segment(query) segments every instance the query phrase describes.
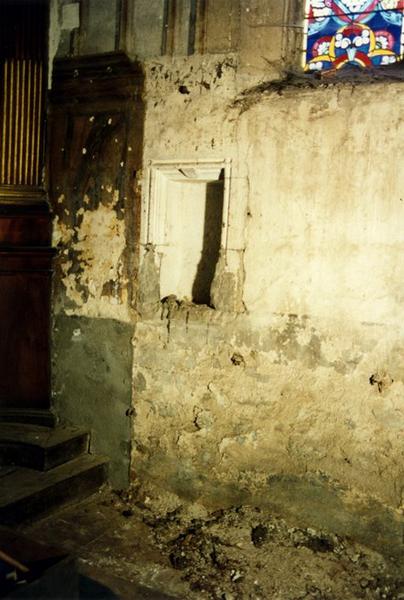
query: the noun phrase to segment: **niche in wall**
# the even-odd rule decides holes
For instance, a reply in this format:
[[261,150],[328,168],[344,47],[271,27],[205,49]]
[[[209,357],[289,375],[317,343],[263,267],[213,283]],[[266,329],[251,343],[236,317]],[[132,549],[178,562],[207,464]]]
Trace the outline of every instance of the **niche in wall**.
[[151,162],[148,201],[144,209],[144,217],[147,224],[143,242],[154,246],[160,261],[160,293],[162,298],[171,295],[200,304],[211,304],[211,287],[220,253],[226,248],[230,170],[230,162],[225,160],[192,162],[184,161]]

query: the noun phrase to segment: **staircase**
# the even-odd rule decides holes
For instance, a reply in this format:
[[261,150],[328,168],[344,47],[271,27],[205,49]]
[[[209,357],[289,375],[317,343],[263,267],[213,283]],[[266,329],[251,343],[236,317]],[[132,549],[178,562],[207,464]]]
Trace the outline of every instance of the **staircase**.
[[10,525],[33,519],[47,514],[53,509],[69,502],[80,500],[96,492],[107,479],[107,459],[89,454],[89,436],[88,432],[69,427],[60,426],[53,428],[37,425],[17,423],[0,423],[0,523]]

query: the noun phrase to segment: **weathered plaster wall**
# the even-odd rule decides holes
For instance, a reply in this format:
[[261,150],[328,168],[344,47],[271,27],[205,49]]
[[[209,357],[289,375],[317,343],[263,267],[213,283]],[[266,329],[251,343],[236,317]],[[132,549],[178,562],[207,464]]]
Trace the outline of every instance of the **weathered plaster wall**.
[[[217,57],[160,62],[148,64],[145,160],[152,159],[232,158],[232,181],[228,243],[217,269],[214,287],[215,308],[197,307],[171,298],[157,305],[159,256],[152,260],[153,248],[147,248],[139,286],[146,280],[150,295],[143,294],[134,341],[134,475],[181,496],[215,505],[260,497],[262,501],[289,503],[279,492],[279,481],[292,475],[335,490],[345,508],[366,497],[388,507],[397,520],[403,504],[404,358],[400,311],[402,300],[401,228],[403,176],[397,159],[402,153],[403,101],[401,84],[357,85],[345,84],[252,94],[248,102],[233,103],[238,89],[238,64],[233,57],[224,58],[222,78],[217,79]],[[349,532],[359,528],[341,519],[340,529]],[[312,502],[311,519],[319,512],[317,500]],[[369,516],[369,531],[361,537],[366,541],[374,524]],[[181,95],[180,84],[190,92]],[[395,524],[398,543],[399,519]]]
[[132,238],[125,229],[122,207],[118,205],[119,190],[112,191],[111,185],[111,191],[106,190],[106,198],[103,203],[96,192],[84,198],[83,206],[76,210],[74,199],[69,193],[59,197],[60,207],[54,221],[54,245],[58,250],[54,291],[53,362],[53,402],[56,413],[63,420],[91,431],[91,451],[109,457],[110,480],[117,486],[124,486],[128,484],[131,447],[130,416],[131,408],[132,337],[134,328],[129,319],[128,282],[125,272],[128,240]]
[[[138,251],[134,230],[124,226],[114,189],[98,169],[96,202],[87,207],[86,193],[61,199],[54,233],[64,252],[57,278],[60,294],[56,296],[60,353],[56,355],[59,403],[67,414],[74,414],[63,393],[63,364],[76,347],[92,378],[83,369],[78,380],[105,399],[105,390],[94,384],[98,366],[106,370],[112,356],[100,343],[105,337],[119,352],[119,386],[123,409],[129,399],[120,382],[126,381],[129,356],[120,336],[133,335],[132,473],[144,486],[215,506],[243,501],[268,502],[306,521],[358,537],[369,544],[402,547],[400,512],[403,508],[404,354],[400,317],[402,273],[400,219],[404,208],[399,158],[402,152],[402,83],[361,84],[335,83],[316,87],[251,86],[279,78],[285,65],[298,65],[300,3],[245,1],[229,16],[228,3],[224,1],[199,49],[216,53],[179,56],[183,30],[174,29],[170,52],[158,57],[162,34],[154,21],[152,37],[131,44],[143,57],[146,78],[143,169],[136,172],[143,196],[139,275],[125,255]],[[231,160],[230,210],[211,292],[212,307],[198,306],[174,297],[160,298],[158,249],[144,234],[148,219],[149,172],[154,160]],[[136,7],[146,19],[144,11],[158,11],[158,4],[139,2]],[[125,205],[126,224],[131,210],[131,194]],[[136,282],[137,303],[131,303],[132,283]],[[222,40],[217,25],[222,18],[226,33]]]
[[83,206],[77,208],[77,199],[68,188],[65,196],[61,194],[54,222],[54,244],[58,251],[54,291],[53,362],[53,402],[55,411],[62,420],[91,430],[91,451],[110,457],[110,478],[115,486],[124,486],[128,484],[131,447],[130,416],[131,410],[132,346],[133,326],[131,322],[127,271],[129,259],[128,244],[131,239],[129,223],[125,224],[122,191],[107,184],[104,199],[102,190],[89,192],[90,196],[83,193]]
[[[402,299],[401,281],[402,277],[402,237],[400,223],[404,211],[402,195],[404,176],[397,159],[403,151],[402,85],[348,86],[312,92],[288,93],[259,104],[250,110],[243,120],[242,138],[249,140],[248,160],[250,184],[250,209],[253,218],[249,219],[247,236],[254,239],[248,246],[245,257],[246,275],[245,300],[250,311],[257,312],[278,311],[302,314],[315,314],[324,318],[399,325]],[[386,148],[391,159],[386,158]]]
[[116,319],[67,316],[61,313],[55,316],[53,339],[53,370],[55,406],[59,417],[92,432],[90,451],[108,457],[110,478],[115,486],[126,486],[129,478],[131,451],[130,415],[131,409],[132,350],[130,341],[133,333],[132,326]]

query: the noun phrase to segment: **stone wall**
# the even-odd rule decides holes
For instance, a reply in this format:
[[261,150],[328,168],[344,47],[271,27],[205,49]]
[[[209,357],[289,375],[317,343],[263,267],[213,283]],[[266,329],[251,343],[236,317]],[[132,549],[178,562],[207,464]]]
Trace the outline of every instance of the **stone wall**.
[[[401,226],[403,176],[397,160],[402,151],[402,84],[368,84],[338,83],[313,89],[289,86],[280,93],[274,87],[237,95],[237,65],[225,67],[223,79],[215,80],[215,61],[212,56],[211,66],[204,62],[203,78],[210,86],[202,88],[191,73],[177,64],[150,65],[147,73],[149,108],[146,114],[145,158],[200,158],[225,157],[233,160],[228,244],[217,267],[214,283],[214,307],[196,306],[171,297],[156,305],[159,256],[150,258],[154,248],[147,248],[142,276],[155,292],[135,328],[133,473],[179,495],[215,505],[263,495],[275,501],[270,483],[289,475],[329,484],[347,497],[369,497],[399,512],[403,501],[403,396],[404,360],[400,311],[402,296]],[[179,80],[191,91],[184,99],[172,83]]]
[[[136,176],[143,192],[137,301],[128,319],[133,324],[133,434],[132,475],[149,488],[213,506],[250,501],[267,502],[299,514],[309,520],[336,521],[341,532],[356,533],[369,543],[369,532],[392,531],[387,543],[399,543],[399,516],[403,503],[404,357],[401,315],[403,267],[401,231],[403,172],[400,168],[404,103],[400,81],[301,83],[278,84],[285,64],[296,64],[298,35],[276,24],[297,19],[293,6],[271,13],[267,2],[240,2],[238,44],[204,53],[144,56],[145,84],[143,167]],[[150,214],[151,196],[150,176],[155,161],[170,161],[178,165],[220,159],[231,165],[229,205],[209,306],[194,304],[191,298],[160,297],[160,268],[165,247],[146,232],[151,218],[164,223],[164,213]],[[114,317],[112,305],[98,317]],[[347,507],[356,520],[342,516]]]

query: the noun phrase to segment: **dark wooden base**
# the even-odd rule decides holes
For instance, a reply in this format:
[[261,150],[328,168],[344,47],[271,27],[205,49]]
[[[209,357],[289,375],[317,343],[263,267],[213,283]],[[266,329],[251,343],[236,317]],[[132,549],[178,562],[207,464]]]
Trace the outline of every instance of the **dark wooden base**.
[[9,416],[14,410],[16,415],[32,415],[32,411],[50,411],[50,344],[49,340],[52,261],[54,250],[50,247],[51,217],[48,205],[43,196],[38,191],[23,189],[6,189],[0,186],[0,411],[8,411]]

